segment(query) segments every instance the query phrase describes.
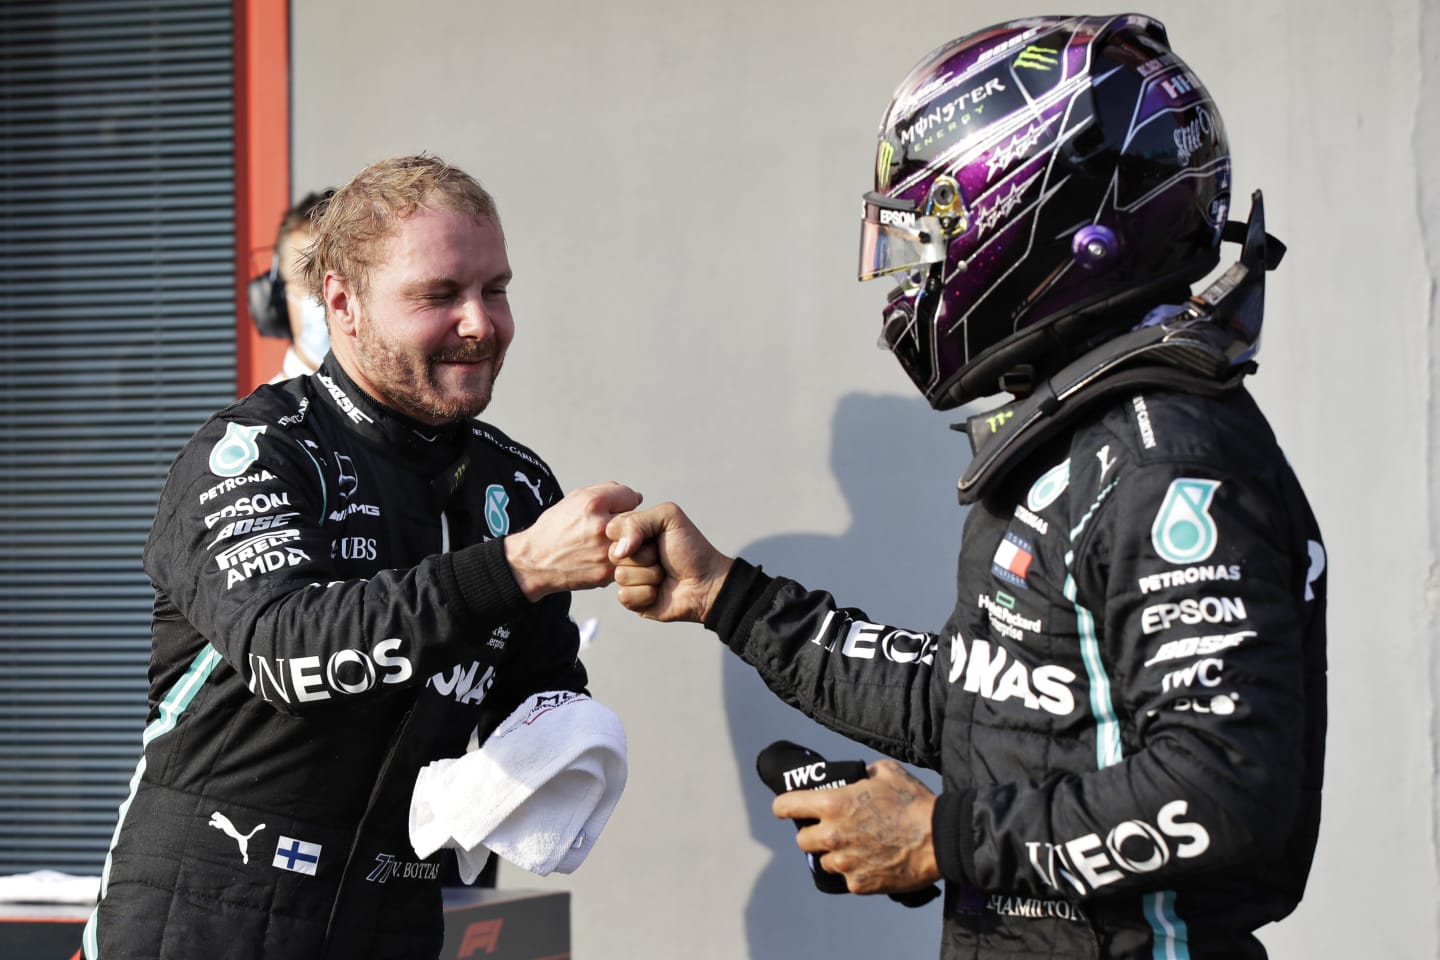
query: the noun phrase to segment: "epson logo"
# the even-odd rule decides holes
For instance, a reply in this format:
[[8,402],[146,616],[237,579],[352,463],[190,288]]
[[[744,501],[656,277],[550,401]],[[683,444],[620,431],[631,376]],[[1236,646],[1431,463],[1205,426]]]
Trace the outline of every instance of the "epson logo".
[[880,210],[880,224],[885,225],[895,225],[913,229],[918,224],[916,214],[912,212],[884,209]]
[[958,633],[951,640],[951,665],[948,679],[951,684],[963,682],[963,689],[994,702],[1018,700],[1028,709],[1041,710],[1057,716],[1068,716],[1076,708],[1074,695],[1067,685],[1077,678],[1073,671],[1057,664],[1046,664],[1030,669],[1019,659],[1008,662],[1006,648],[991,645],[988,640],[976,639],[967,646],[965,639]]
[[1031,864],[1046,884],[1060,890],[1062,880],[1081,895],[1119,881],[1127,875],[1151,873],[1167,865],[1173,858],[1192,859],[1205,853],[1210,845],[1210,835],[1202,824],[1180,818],[1188,813],[1188,801],[1174,800],[1161,807],[1153,824],[1141,819],[1126,820],[1113,827],[1104,838],[1092,833],[1058,844],[1043,842],[1026,842]]
[[271,659],[257,654],[249,654],[250,675],[248,689],[268,702],[278,699],[286,703],[326,700],[336,695],[354,695],[364,693],[379,684],[402,684],[412,676],[413,668],[408,658],[394,655],[405,643],[401,638],[390,638],[377,643],[369,653],[351,648],[334,651],[322,662],[319,656]]
[[1148,635],[1166,630],[1176,622],[1186,625],[1229,623],[1247,620],[1246,609],[1242,598],[1209,596],[1198,598],[1186,598],[1176,603],[1162,603],[1148,607],[1143,611],[1141,621],[1142,631]]
[[290,503],[288,491],[278,493],[262,493],[249,497],[243,497],[204,518],[204,522],[207,529],[211,528],[222,519],[233,518],[239,516],[250,516],[268,513],[280,507],[289,507]]

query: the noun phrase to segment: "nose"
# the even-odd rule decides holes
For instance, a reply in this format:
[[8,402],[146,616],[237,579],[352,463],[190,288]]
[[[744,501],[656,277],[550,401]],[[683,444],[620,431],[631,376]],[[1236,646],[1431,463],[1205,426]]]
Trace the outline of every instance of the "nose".
[[480,340],[490,336],[495,332],[495,327],[486,309],[482,299],[475,297],[466,299],[461,306],[460,317],[456,327],[458,335],[465,338]]

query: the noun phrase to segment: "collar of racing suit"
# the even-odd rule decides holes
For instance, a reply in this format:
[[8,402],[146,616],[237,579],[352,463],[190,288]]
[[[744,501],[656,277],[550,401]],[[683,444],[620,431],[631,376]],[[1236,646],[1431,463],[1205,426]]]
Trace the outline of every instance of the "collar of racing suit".
[[972,417],[953,428],[967,431],[974,455],[956,485],[961,504],[974,503],[1035,448],[1065,430],[1096,402],[1121,392],[1157,388],[1212,395],[1234,390],[1257,366],[1243,349],[1252,346],[1226,327],[1184,312],[1157,324],[1143,326],[1098,346],[1040,383],[1023,399]]
[[1263,319],[1265,274],[1279,267],[1286,245],[1265,231],[1263,195],[1258,189],[1251,194],[1251,210],[1245,222],[1224,222],[1218,239],[1242,245],[1240,259],[1186,304],[1156,308],[1133,330],[1099,345],[1039,383],[1021,400],[973,417],[955,429],[966,429],[975,455],[956,485],[960,503],[971,504],[1037,446],[1060,433],[1095,402],[1123,391],[1154,388],[1213,395],[1238,388],[1245,376],[1254,371]]
[[347,400],[354,411],[341,409],[357,432],[371,441],[391,448],[401,460],[430,475],[432,509],[442,511],[461,488],[469,462],[466,440],[471,431],[469,420],[434,426],[421,423],[403,415],[371,396],[355,383],[331,352],[316,374],[328,379],[322,392],[343,409]]
[[[328,355],[317,372],[329,378],[336,388],[364,415],[360,418],[352,415],[348,418],[358,426],[361,432],[410,453],[424,457],[432,451],[443,450],[452,455],[462,445],[470,430],[468,419],[435,426],[421,423],[402,414],[373,397],[355,383],[332,354]],[[340,399],[332,396],[339,405]]]

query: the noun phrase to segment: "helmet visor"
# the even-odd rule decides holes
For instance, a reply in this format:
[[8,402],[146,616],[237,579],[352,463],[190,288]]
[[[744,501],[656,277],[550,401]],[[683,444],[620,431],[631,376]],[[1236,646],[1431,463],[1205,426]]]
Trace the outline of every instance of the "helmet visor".
[[913,270],[925,265],[943,262],[946,255],[946,241],[939,217],[921,215],[915,212],[911,203],[891,200],[875,192],[864,196],[861,238],[857,278],[862,281],[897,272]]

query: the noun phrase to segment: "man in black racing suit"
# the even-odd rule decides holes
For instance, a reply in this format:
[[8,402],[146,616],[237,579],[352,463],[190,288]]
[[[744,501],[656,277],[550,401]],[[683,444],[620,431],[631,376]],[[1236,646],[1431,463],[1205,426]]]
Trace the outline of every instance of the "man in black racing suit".
[[[938,797],[890,760],[872,765],[869,779],[843,788],[781,794],[775,815],[819,821],[798,831],[798,844],[857,893],[906,893],[945,880],[943,957],[1264,958],[1255,930],[1290,913],[1302,895],[1318,833],[1325,722],[1325,550],[1304,494],[1242,379],[1253,370],[1265,271],[1280,259],[1258,203],[1247,227],[1209,224],[1229,185],[1228,153],[1212,100],[1148,17],[1107,18],[1040,17],[999,26],[941,47],[906,78],[883,125],[876,192],[868,194],[861,276],[907,272],[886,310],[885,339],[936,408],[951,407],[1001,383],[1020,399],[968,421],[976,456],[958,485],[969,508],[959,555],[957,607],[939,635],[870,622],[863,612],[716,551],[679,508],[669,503],[610,522],[621,602],[649,618],[701,621],[756,670],[778,696],[834,730],[901,760],[942,772]],[[994,98],[968,149],[985,176],[972,176],[953,155],[925,155],[907,134],[957,91]],[[1111,135],[1116,183],[1143,173],[1150,202],[1185,199],[1188,220],[1151,222],[1144,203],[1116,210],[1083,194],[1114,189],[1107,177],[1087,178]],[[1242,261],[1198,296],[1183,288],[1213,267],[1220,235],[1246,241]],[[1055,171],[1055,183],[988,221],[977,212],[989,197],[1026,194],[1038,168]],[[1036,63],[1058,68],[1035,74],[1026,98],[1004,99]],[[644,543],[658,544],[658,561],[625,560]],[[1072,224],[1058,242],[1040,242],[1053,222]]]
[[[344,188],[316,229],[323,238],[356,223],[356,211],[379,211],[365,296],[372,333],[348,334],[328,296],[336,349],[316,373],[264,387],[209,419],[174,460],[143,559],[155,587],[150,706],[144,752],[121,813],[84,949],[88,958],[435,958],[442,943],[439,855],[418,859],[408,840],[407,817],[416,774],[428,761],[464,754],[533,692],[586,687],[567,589],[605,584],[611,579],[602,527],[613,511],[636,506],[639,496],[615,483],[563,494],[545,461],[492,426],[471,418],[487,397],[512,327],[502,291],[510,275],[493,203],[475,181],[429,156],[376,163]],[[394,320],[384,296],[396,277],[445,286],[442,310],[423,302],[431,352],[411,367],[432,371],[407,381],[398,367],[367,338]],[[467,369],[435,372],[438,364],[467,351]]]

